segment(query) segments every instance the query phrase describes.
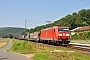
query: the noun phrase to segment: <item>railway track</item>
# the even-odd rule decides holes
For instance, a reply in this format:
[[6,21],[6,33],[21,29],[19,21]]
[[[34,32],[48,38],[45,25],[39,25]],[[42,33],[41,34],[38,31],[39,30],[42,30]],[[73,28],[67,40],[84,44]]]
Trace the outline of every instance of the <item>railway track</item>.
[[69,44],[69,45],[65,47],[73,49],[76,50],[78,50],[83,52],[87,52],[90,53],[90,46],[87,44]]
[[72,44],[59,46],[47,44],[45,44],[43,45],[47,45],[51,47],[61,48],[62,47],[71,48],[69,49],[77,50],[81,52],[88,53],[90,54],[90,45],[88,44]]
[[81,52],[88,53],[90,54],[90,45],[88,44],[82,44],[76,43],[78,44],[72,44],[59,46],[48,44],[42,43],[32,42],[35,43],[39,44],[44,45],[42,44],[49,46],[50,47],[54,47],[59,48],[64,47],[69,48],[73,50],[77,50]]

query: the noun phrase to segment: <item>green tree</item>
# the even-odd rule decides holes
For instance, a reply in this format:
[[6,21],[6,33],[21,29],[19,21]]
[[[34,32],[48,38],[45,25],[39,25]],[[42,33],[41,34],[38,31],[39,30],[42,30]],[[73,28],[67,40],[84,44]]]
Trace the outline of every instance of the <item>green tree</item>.
[[87,11],[86,9],[83,9],[81,10],[77,13],[81,16],[85,16],[85,15]]
[[78,38],[78,34],[76,33],[73,35],[71,35],[71,39],[73,40],[77,40]]
[[8,38],[8,36],[6,35],[2,35],[2,38]]
[[71,14],[65,15],[67,16],[60,18],[62,19],[57,20],[54,22],[53,23],[40,26],[34,27],[36,28],[31,28],[30,31],[30,33],[37,31],[39,31],[46,28],[52,27],[56,25],[63,26],[67,26],[71,29],[78,28],[76,27],[89,26],[90,24],[90,9],[83,9],[78,12],[75,12],[70,15]]
[[13,36],[12,34],[11,34],[9,34],[9,38],[11,38],[12,40]]

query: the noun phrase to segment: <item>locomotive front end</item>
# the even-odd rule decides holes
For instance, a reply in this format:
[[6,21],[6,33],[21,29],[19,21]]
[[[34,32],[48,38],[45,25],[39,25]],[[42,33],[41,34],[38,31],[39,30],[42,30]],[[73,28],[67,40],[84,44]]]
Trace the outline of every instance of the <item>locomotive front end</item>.
[[58,41],[60,41],[62,43],[66,44],[70,43],[70,31],[68,27],[64,27],[62,28],[58,28]]

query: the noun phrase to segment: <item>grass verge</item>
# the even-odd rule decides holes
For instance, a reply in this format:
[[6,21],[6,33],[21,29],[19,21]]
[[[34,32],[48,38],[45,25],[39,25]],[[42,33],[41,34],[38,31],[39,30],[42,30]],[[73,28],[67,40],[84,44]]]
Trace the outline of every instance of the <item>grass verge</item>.
[[[44,45],[40,43],[38,44],[39,43],[34,43],[26,41],[20,40],[13,40],[13,47],[7,51],[10,52],[16,52],[24,54],[33,54],[31,53],[36,54],[33,58],[32,56],[32,60],[90,60],[90,56],[88,55],[86,55],[82,53],[76,51],[72,52],[68,52],[68,51],[72,51],[72,50],[65,47],[62,47],[62,46],[59,48],[50,46]],[[55,50],[58,50],[58,52],[55,52]]]
[[34,52],[34,50],[30,44],[31,43],[26,41],[20,40],[22,41],[18,40],[15,40],[14,38],[13,43],[13,47],[12,45],[11,49],[7,50],[7,52],[17,52],[22,54],[26,54]]
[[7,45],[9,41],[10,40],[5,41],[6,43],[6,44],[0,47],[0,49],[1,49],[6,46],[7,46]]
[[90,44],[90,40],[71,40],[71,43],[86,43]]

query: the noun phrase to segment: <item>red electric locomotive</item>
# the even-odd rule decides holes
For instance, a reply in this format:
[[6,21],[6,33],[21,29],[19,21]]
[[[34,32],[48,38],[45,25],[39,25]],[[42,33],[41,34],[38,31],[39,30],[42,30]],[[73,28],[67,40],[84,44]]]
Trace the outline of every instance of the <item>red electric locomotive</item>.
[[52,43],[60,45],[62,44],[66,44],[70,43],[70,32],[69,27],[63,26],[53,26],[55,27],[44,29],[45,30],[41,30],[40,35],[40,41],[41,41],[48,43]]

